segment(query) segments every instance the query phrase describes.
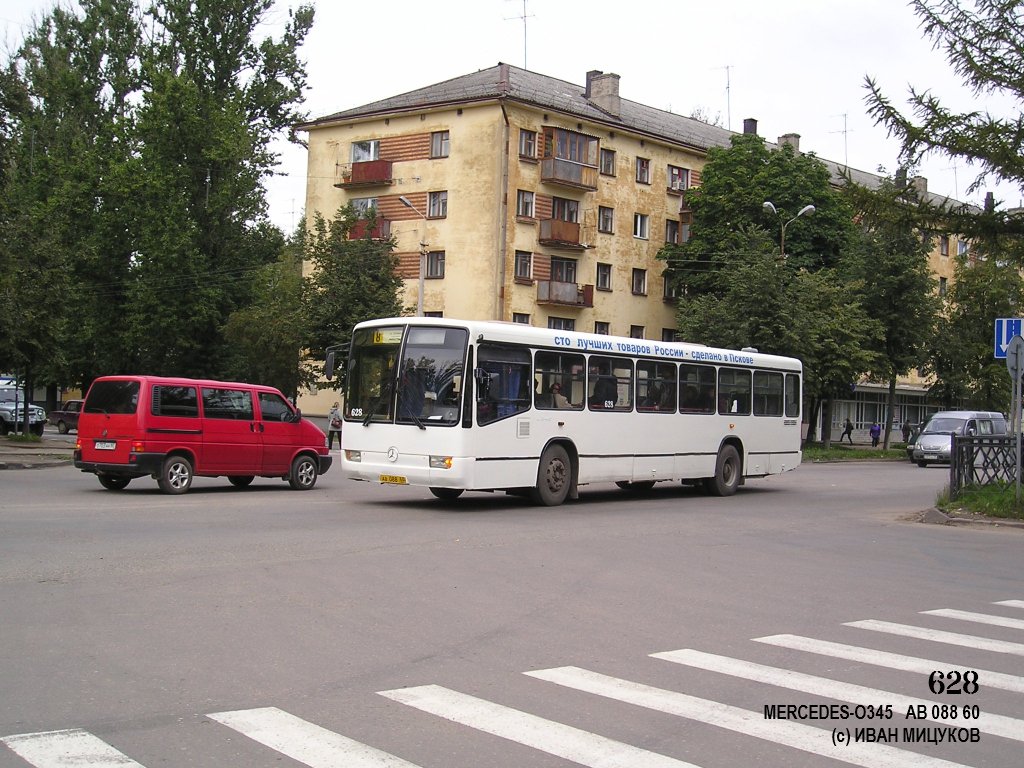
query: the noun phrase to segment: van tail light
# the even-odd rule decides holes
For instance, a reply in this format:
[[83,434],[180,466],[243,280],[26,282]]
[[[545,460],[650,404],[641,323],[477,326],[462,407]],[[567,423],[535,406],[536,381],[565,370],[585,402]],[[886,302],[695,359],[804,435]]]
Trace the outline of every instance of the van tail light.
[[74,449],[76,451],[81,451],[82,449],[82,442],[81,438],[77,438],[76,441]]
[[145,443],[141,441],[136,441],[131,444],[131,451],[135,453],[141,453],[145,451]]

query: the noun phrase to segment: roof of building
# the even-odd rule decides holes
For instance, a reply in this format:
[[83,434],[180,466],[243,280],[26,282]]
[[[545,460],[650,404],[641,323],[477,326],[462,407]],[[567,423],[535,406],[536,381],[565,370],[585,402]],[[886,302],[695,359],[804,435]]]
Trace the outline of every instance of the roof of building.
[[[650,136],[705,152],[712,147],[728,147],[737,132],[692,118],[620,98],[618,115],[609,113],[587,98],[585,87],[503,63],[495,66],[364,105],[328,115],[296,126],[297,130],[307,130],[335,122],[362,119],[379,115],[503,99],[525,103],[540,108],[576,116],[587,121]],[[856,183],[873,188],[880,184],[882,176],[850,168],[849,175]],[[829,169],[835,182],[840,182],[845,165],[820,158]],[[928,193],[933,202],[940,203],[948,198]],[[769,147],[779,146],[767,141]]]

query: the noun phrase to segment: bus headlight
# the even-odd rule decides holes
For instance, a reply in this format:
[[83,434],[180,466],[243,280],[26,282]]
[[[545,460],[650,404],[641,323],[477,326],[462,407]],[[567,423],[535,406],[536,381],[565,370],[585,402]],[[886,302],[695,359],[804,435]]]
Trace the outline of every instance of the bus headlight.
[[361,462],[361,451],[355,450],[345,450],[346,459],[351,462]]
[[429,456],[429,466],[433,469],[450,469],[452,465],[452,456]]

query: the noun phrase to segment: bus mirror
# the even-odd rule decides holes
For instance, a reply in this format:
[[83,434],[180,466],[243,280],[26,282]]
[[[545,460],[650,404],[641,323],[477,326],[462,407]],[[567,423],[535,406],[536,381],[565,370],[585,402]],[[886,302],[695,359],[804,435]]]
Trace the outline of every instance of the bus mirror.
[[332,380],[334,373],[334,351],[329,351],[326,355],[324,371],[324,375],[327,380]]

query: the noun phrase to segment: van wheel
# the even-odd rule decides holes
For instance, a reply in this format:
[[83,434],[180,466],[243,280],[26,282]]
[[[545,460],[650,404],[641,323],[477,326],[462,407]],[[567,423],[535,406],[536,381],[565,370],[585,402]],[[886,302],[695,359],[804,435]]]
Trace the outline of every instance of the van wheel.
[[918,467],[922,468],[926,468],[928,466],[928,462],[924,461],[918,461],[917,463]]
[[289,476],[289,482],[292,488],[296,490],[308,490],[314,487],[318,474],[318,467],[317,462],[307,455],[303,455],[296,458],[293,462]]
[[562,504],[568,496],[572,479],[572,466],[567,452],[563,446],[555,444],[548,447],[542,455],[539,467],[536,487],[531,492],[531,497],[535,504],[546,506],[556,506]]
[[710,494],[718,496],[732,496],[738,488],[741,474],[739,454],[734,446],[726,445],[720,450],[716,464],[715,476],[704,480],[705,489]]
[[234,487],[241,488],[246,487],[252,483],[254,479],[254,476],[229,476],[229,481]]
[[97,476],[100,483],[106,490],[122,490],[127,487],[131,479],[126,477],[101,474]]
[[189,490],[193,477],[193,468],[191,463],[186,457],[179,455],[173,455],[164,460],[158,480],[158,484],[163,493],[174,494],[182,494]]
[[463,489],[456,489],[436,487],[430,487],[429,490],[437,499],[448,501],[452,501],[459,498],[463,493]]
[[62,420],[57,423],[58,432],[61,434],[67,434],[68,430],[67,424]]

